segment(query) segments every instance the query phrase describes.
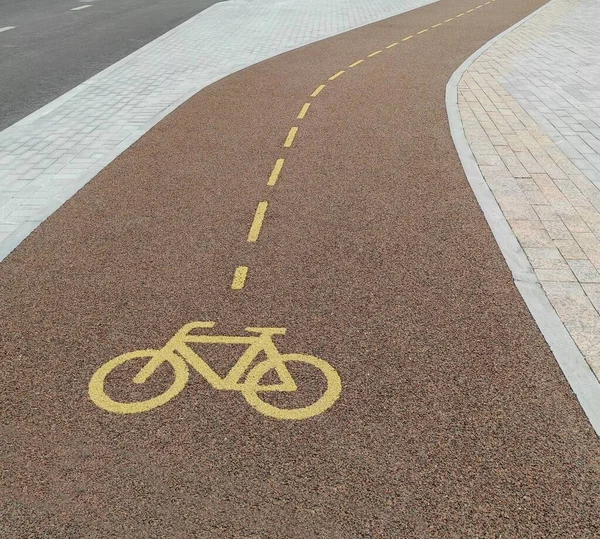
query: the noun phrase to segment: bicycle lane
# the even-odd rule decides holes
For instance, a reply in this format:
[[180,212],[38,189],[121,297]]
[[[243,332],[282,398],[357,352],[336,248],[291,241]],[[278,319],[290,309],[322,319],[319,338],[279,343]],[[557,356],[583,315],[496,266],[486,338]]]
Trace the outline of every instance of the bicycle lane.
[[[363,537],[482,535],[592,535],[598,532],[600,450],[595,436],[521,300],[464,177],[448,131],[443,99],[447,80],[464,59],[492,37],[544,3],[540,0],[444,1],[295,51],[240,72],[206,89],[171,115],[104,171],[33,234],[1,266],[3,369],[1,399],[4,432],[1,536],[52,534],[94,537]],[[238,392],[215,391],[191,367],[186,387],[172,400],[148,412],[123,416],[106,412],[89,401],[88,384],[96,369],[121,353],[163,346],[187,321],[215,321],[209,335],[243,335],[246,326],[285,327],[288,333],[272,338],[280,352],[319,356],[340,374],[342,389],[336,404],[315,417],[293,422],[261,416]],[[165,366],[145,383],[134,387],[135,369],[126,369],[110,381],[111,396],[144,400],[169,387],[169,369]],[[315,401],[326,387],[316,371],[290,368],[300,390],[289,396],[295,406]],[[222,375],[234,364],[244,348],[210,345],[201,354]],[[270,403],[291,402],[269,395]]]

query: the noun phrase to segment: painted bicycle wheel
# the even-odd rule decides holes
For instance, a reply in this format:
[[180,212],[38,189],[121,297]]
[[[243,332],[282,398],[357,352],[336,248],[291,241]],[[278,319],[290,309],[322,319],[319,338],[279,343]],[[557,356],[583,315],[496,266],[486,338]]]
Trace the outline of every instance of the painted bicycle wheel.
[[154,349],[146,349],[123,354],[102,365],[93,375],[89,384],[89,397],[99,407],[110,412],[121,414],[129,414],[145,412],[164,404],[179,394],[188,382],[189,372],[184,360],[174,354],[165,355],[162,363],[167,362],[174,370],[174,381],[162,394],[146,400],[133,402],[119,402],[112,399],[105,391],[105,383],[107,376],[120,366],[130,361],[146,358],[150,361],[161,351]]
[[318,369],[325,377],[327,384],[326,390],[317,401],[307,406],[299,408],[280,408],[264,401],[259,396],[262,391],[255,389],[260,386],[260,381],[267,372],[275,367],[273,362],[268,360],[259,363],[248,372],[245,383],[246,388],[242,389],[242,393],[247,402],[258,411],[264,415],[278,419],[297,420],[309,418],[322,413],[331,407],[337,400],[341,392],[341,380],[336,370],[327,362],[314,356],[298,354],[286,354],[279,356],[284,363],[291,362],[304,363]]

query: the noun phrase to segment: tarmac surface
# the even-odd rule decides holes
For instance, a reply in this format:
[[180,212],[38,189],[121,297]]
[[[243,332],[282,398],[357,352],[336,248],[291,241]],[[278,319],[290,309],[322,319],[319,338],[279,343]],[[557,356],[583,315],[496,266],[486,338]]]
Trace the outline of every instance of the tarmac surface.
[[214,4],[218,0],[91,0],[87,2],[72,0],[0,0],[0,27],[10,25],[16,27],[0,34],[0,130],[4,129],[146,44],[182,22]]
[[[0,537],[98,537],[383,538],[392,537],[594,537],[600,533],[600,444],[519,295],[463,173],[449,133],[444,102],[446,82],[463,60],[494,36],[545,3],[541,0],[499,0],[492,2],[442,0],[438,3],[290,52],[233,75],[205,89],[155,127],[52,216],[1,264],[0,291],[3,370],[0,386],[3,432]],[[341,393],[331,396],[336,381],[322,363],[300,363],[298,356],[284,356],[298,392],[259,392],[252,369],[240,391],[215,391],[190,365],[187,386],[173,399],[145,413],[119,414],[100,409],[87,392],[99,395],[98,368],[125,352],[161,347],[190,321],[215,321],[211,335],[244,335],[246,326],[287,327],[287,334],[272,337],[280,353],[319,356],[341,377]],[[144,362],[137,359],[108,373],[104,390],[113,400],[146,400],[183,381],[182,361],[164,352],[163,362],[145,384],[131,384]],[[221,375],[231,368],[244,348],[206,345],[201,355]],[[274,407],[303,408],[317,401],[327,406],[309,419],[283,420],[263,415]],[[278,159],[285,159],[280,174],[270,172]],[[276,384],[277,376],[265,370],[265,383]],[[259,408],[253,394],[272,405]]]

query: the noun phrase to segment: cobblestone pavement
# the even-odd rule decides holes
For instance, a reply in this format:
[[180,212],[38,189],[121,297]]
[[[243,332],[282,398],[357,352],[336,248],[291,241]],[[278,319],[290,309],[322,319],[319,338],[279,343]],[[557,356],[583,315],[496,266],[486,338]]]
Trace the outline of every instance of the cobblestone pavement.
[[483,176],[529,260],[551,303],[595,374],[600,378],[600,66],[600,31],[596,23],[600,18],[600,4],[594,0],[555,0],[535,16],[502,38],[477,59],[468,70],[459,84],[459,107],[466,136]]
[[235,71],[283,52],[350,29],[431,3],[431,0],[260,0],[233,0],[215,5],[95,76],[38,111],[0,133],[0,261],[27,235],[107,164],[177,106],[205,86]]

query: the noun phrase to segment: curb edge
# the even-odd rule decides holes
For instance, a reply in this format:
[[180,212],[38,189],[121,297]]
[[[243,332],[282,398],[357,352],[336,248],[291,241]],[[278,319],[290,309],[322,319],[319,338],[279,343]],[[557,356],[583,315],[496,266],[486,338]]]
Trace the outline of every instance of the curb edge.
[[467,70],[475,60],[501,39],[557,1],[552,0],[488,42],[463,62],[450,79],[446,88],[446,105],[450,129],[454,144],[468,181],[508,266],[511,271],[515,284],[572,389],[597,436],[600,437],[600,383],[548,299],[534,271],[482,174],[465,136],[458,106],[458,84]]

